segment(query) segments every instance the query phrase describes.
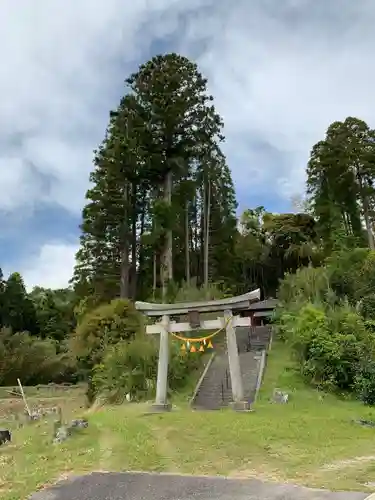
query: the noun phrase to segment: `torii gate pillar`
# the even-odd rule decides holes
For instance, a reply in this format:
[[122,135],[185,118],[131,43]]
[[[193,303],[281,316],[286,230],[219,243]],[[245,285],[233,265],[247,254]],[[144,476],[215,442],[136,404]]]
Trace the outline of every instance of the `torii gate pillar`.
[[235,328],[233,325],[233,317],[232,310],[224,310],[224,318],[226,322],[226,335],[228,360],[232,389],[232,396],[233,402],[230,404],[235,411],[250,411],[250,404],[247,400],[245,402],[242,376]]
[[169,342],[170,320],[168,315],[163,315],[162,317],[160,333],[159,355],[158,362],[157,381],[156,392],[156,400],[152,407],[154,411],[159,412],[167,411],[171,410],[171,405],[168,401],[168,376],[169,354]]

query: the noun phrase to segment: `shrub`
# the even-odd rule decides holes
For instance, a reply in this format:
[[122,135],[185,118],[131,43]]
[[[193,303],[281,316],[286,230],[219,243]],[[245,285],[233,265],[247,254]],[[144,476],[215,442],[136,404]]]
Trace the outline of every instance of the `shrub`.
[[334,390],[351,390],[355,382],[356,373],[360,362],[365,357],[372,357],[374,350],[374,342],[366,327],[364,320],[353,308],[346,304],[335,307],[325,307],[307,303],[298,311],[286,311],[281,316],[279,321],[283,329],[289,332],[288,339],[296,355],[302,374],[307,381],[322,388]]
[[375,405],[375,361],[369,359],[369,361],[361,363],[356,374],[355,378],[354,389],[358,398],[365,404],[373,406]]
[[74,316],[77,323],[81,322],[85,315],[99,307],[103,301],[99,300],[101,298],[94,295],[89,295],[79,301],[74,308]]
[[375,287],[375,251],[369,251],[361,269],[356,277],[355,296],[356,300],[358,300],[365,296],[373,294]]
[[32,385],[53,382],[59,382],[72,378],[76,370],[75,360],[69,353],[62,351],[58,353],[56,342],[50,339],[41,339],[31,335],[27,332],[13,333],[8,329],[2,329],[0,332],[0,385],[17,385],[17,378],[20,378],[24,384]]
[[366,320],[375,320],[375,294],[373,293],[371,294],[366,296],[361,299],[358,304],[358,309],[359,311]]
[[296,274],[288,274],[281,282],[278,293],[278,299],[283,307],[294,307],[298,309],[300,305],[309,302],[323,302],[332,296],[332,292],[330,288],[327,270],[323,267],[317,268],[309,267],[305,267],[297,270]]
[[[100,395],[106,400],[113,403],[123,402],[127,394],[131,394],[132,400],[141,400],[154,397],[157,375],[158,353],[158,344],[155,339],[141,336],[131,341],[122,341],[115,346],[108,347],[104,355],[102,362],[94,367],[92,381],[92,397]],[[178,343],[171,340],[168,379],[169,391],[175,391],[185,387],[192,372],[200,366],[201,360],[201,353],[187,354],[181,354]]]
[[108,346],[117,344],[120,341],[133,339],[143,328],[142,316],[135,308],[133,303],[129,301],[120,299],[116,299],[111,302],[100,306],[86,314],[78,325],[72,339],[71,346],[73,351],[81,361],[86,369],[90,369],[95,365],[101,363],[102,357],[105,350]]
[[358,287],[361,280],[362,269],[369,254],[369,250],[365,248],[357,248],[349,251],[347,250],[336,252],[327,260],[327,268],[331,287],[339,297],[347,297],[350,302],[355,303],[358,292]]
[[181,286],[176,293],[174,297],[174,302],[186,302],[208,300],[222,299],[226,296],[219,288],[216,284],[211,283],[206,287],[203,286],[199,288],[196,284],[196,279],[192,279],[190,284],[184,282]]
[[175,340],[171,340],[170,347],[169,374],[168,373],[169,381],[169,389],[172,391],[177,391],[184,388],[188,384],[191,374],[201,366],[202,360],[202,353],[198,352],[194,353],[186,352],[181,352],[180,347],[180,343]]
[[105,353],[102,362],[94,367],[92,382],[94,393],[103,395],[106,400],[113,403],[124,401],[126,394],[130,393],[133,398],[138,400],[146,398],[150,393],[154,386],[156,378],[157,360],[157,351],[155,342],[151,339],[150,340],[142,337],[129,342],[123,341],[119,342],[116,347],[110,346]]

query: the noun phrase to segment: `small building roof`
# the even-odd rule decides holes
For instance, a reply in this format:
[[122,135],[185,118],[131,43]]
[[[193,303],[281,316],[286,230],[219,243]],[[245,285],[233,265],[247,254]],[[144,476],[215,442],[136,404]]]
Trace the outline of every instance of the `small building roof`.
[[264,310],[262,311],[255,311],[253,315],[255,317],[263,318],[270,317],[272,316],[273,312],[272,310]]
[[277,304],[277,299],[270,298],[265,300],[252,303],[249,307],[249,310],[253,311],[266,310],[274,310]]

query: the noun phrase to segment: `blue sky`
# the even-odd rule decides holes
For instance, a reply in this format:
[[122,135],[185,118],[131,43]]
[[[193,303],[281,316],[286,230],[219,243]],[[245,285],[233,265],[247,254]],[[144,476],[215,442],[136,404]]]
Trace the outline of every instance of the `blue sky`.
[[235,182],[240,209],[262,205],[273,212],[291,210],[293,199],[303,196],[305,168],[311,146],[322,138],[328,125],[349,115],[360,117],[375,127],[375,106],[374,102],[375,66],[372,62],[375,45],[375,4],[373,0],[238,0],[140,0],[133,2],[118,0],[16,0],[1,0],[0,5],[1,30],[0,37],[0,90],[2,97],[0,101],[0,265],[7,273],[16,270],[23,274],[28,288],[38,284],[54,287],[66,286],[72,272],[79,234],[78,228],[94,149],[103,138],[110,109],[116,106],[123,91],[123,79],[140,64],[156,53],[174,51],[195,59],[207,79],[218,110],[224,118],[226,141],[224,148]]

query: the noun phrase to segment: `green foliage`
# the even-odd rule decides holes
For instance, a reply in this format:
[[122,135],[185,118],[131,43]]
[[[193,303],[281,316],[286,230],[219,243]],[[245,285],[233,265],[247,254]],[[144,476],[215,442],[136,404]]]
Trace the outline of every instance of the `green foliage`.
[[35,287],[31,293],[27,294],[22,277],[19,273],[12,273],[5,281],[0,269],[0,356],[2,360],[0,368],[0,384],[16,384],[18,376],[26,384],[72,381],[77,381],[77,368],[76,359],[69,350],[66,340],[75,325],[73,312],[75,299],[74,293],[69,289],[52,290]]
[[[320,234],[324,241],[324,247],[328,251],[352,246],[355,241],[357,246],[364,246],[366,239],[371,249],[374,245],[371,224],[371,206],[374,194],[375,164],[375,132],[369,128],[365,122],[356,118],[349,117],[343,122],[334,122],[329,126],[324,139],[313,146],[307,170],[307,188],[314,214],[317,220]],[[362,227],[362,216],[364,216],[367,236]],[[344,243],[345,237],[350,241],[350,246]]]
[[170,356],[168,378],[169,376],[169,388],[171,392],[176,392],[184,388],[188,383],[192,373],[202,366],[202,353],[198,352],[194,353],[186,352],[181,352],[179,342],[175,340],[171,340],[170,345]]
[[363,403],[371,406],[375,406],[375,363],[374,359],[369,361],[361,363],[357,372],[355,376],[354,385],[354,389],[358,397]]
[[339,297],[347,297],[350,302],[355,303],[358,296],[363,296],[363,286],[361,283],[361,277],[364,275],[363,268],[369,255],[369,250],[365,248],[357,248],[350,251],[346,250],[335,252],[327,259],[327,264],[330,283],[332,288]]
[[173,298],[172,302],[176,303],[179,302],[189,302],[207,300],[212,300],[224,298],[225,295],[215,283],[209,283],[207,287],[202,286],[197,288],[196,284],[196,280],[191,280],[190,284],[183,282],[181,286],[177,291]]
[[147,339],[141,335],[130,342],[121,341],[115,346],[108,347],[103,356],[102,362],[94,367],[92,381],[94,394],[102,396],[108,401],[114,403],[123,402],[127,394],[131,394],[132,399],[145,399],[151,395],[155,385],[158,355],[156,344],[152,339]]
[[[92,385],[94,395],[99,396],[112,403],[121,403],[125,401],[126,395],[130,394],[132,400],[143,400],[154,397],[157,373],[158,353],[158,343],[153,339],[141,335],[131,341],[121,341],[115,346],[109,346],[105,352],[101,363],[95,366],[93,370]],[[201,365],[201,353],[189,353],[181,354],[179,344],[175,341],[171,341],[168,377],[169,391],[179,391],[188,383],[190,374]]]
[[74,309],[74,316],[77,323],[80,323],[85,315],[99,306],[101,302],[100,297],[89,295],[81,299],[76,305]]
[[296,274],[287,274],[284,279],[280,284],[278,294],[278,298],[281,304],[288,307],[294,307],[298,308],[301,303],[308,302],[319,303],[325,301],[331,293],[329,280],[326,268],[322,267],[316,268],[309,266],[297,270]]
[[360,269],[358,274],[357,281],[356,293],[355,295],[358,301],[362,297],[371,295],[375,289],[375,251],[369,251],[364,260],[363,265]]
[[[222,122],[207,91],[207,81],[200,73],[195,63],[180,55],[174,53],[156,56],[143,64],[126,80],[128,93],[121,100],[116,110],[112,111],[104,140],[94,153],[94,169],[90,176],[91,186],[86,195],[87,203],[83,210],[81,243],[72,282],[80,300],[91,294],[106,302],[119,295],[123,298],[144,299],[151,295],[155,298],[163,294],[163,301],[168,300],[184,280],[189,281],[191,276],[197,276],[199,287],[205,280],[208,265],[209,282],[225,280],[225,285],[231,285],[237,281],[229,255],[233,255],[236,235],[236,200],[230,171],[220,147]],[[209,261],[205,262],[203,252],[208,239]]]
[[72,340],[72,347],[73,351],[81,360],[86,368],[91,368],[95,365],[101,363],[102,357],[105,350],[109,345],[117,344],[120,340],[127,340],[134,339],[137,333],[140,332],[143,326],[142,317],[135,308],[133,303],[127,300],[115,299],[108,304],[104,304],[86,314],[78,325]]
[[327,260],[326,266],[317,269],[309,268],[298,270],[296,274],[287,276],[280,285],[279,296],[280,302],[275,321],[282,338],[289,342],[298,359],[302,374],[306,381],[325,389],[340,391],[354,391],[357,397],[368,404],[374,404],[375,382],[373,375],[373,364],[375,360],[375,339],[374,330],[375,296],[372,292],[375,276],[373,252],[361,247],[350,251],[341,250],[333,253]]
[[2,361],[0,367],[0,385],[17,385],[17,378],[20,378],[25,385],[32,385],[38,383],[43,384],[73,380],[76,369],[74,358],[67,352],[61,349],[58,354],[56,342],[50,339],[42,339],[30,335],[26,332],[14,333],[9,329],[3,328],[0,332],[0,357]]
[[289,320],[293,322],[295,318],[299,313],[301,308],[306,304],[313,304],[319,306],[326,303],[332,305],[337,302],[337,298],[330,287],[327,269],[324,267],[314,268],[310,266],[299,269],[293,274],[287,274],[280,284],[278,295],[279,302],[274,315],[274,322],[276,330],[280,339],[284,340],[288,337],[290,328]]
[[318,265],[322,259],[315,221],[311,215],[299,213],[275,214],[267,213],[262,206],[252,210],[246,210],[240,218],[240,232],[237,239],[237,255],[239,271],[241,275],[241,281],[248,284],[240,291],[247,291],[252,288],[261,287],[266,295],[275,295],[280,280],[288,273],[294,273],[298,268],[310,265]]
[[[367,295],[361,299],[358,305],[358,309],[362,316],[367,320],[374,321],[375,319],[375,293],[369,295]],[[370,325],[368,322],[368,326],[370,329]]]
[[72,290],[56,290],[44,289],[36,286],[30,294],[30,298],[34,305],[36,312],[36,317],[40,335],[44,338],[49,338],[54,339],[59,342],[63,342],[74,329],[76,324],[74,313],[74,306],[75,298]]
[[289,331],[287,339],[295,353],[300,364],[302,374],[307,381],[324,389],[339,390],[352,390],[359,364],[364,358],[374,353],[374,340],[367,330],[364,320],[354,309],[347,305],[342,305],[338,307],[324,307],[307,303],[297,312],[287,313],[282,316],[283,331]]
[[2,326],[11,328],[13,332],[27,331],[33,334],[38,334],[39,330],[37,321],[36,312],[33,302],[27,294],[22,277],[19,273],[14,273],[9,276],[4,285],[2,296],[2,312],[1,316],[2,322]]

